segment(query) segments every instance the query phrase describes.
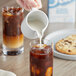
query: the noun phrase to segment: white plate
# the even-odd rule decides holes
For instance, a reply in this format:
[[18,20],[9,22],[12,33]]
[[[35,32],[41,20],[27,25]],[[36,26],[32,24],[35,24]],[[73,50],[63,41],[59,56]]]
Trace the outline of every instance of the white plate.
[[49,44],[54,43],[54,56],[58,57],[59,58],[70,60],[76,60],[76,55],[71,55],[63,54],[57,51],[56,52],[55,45],[59,40],[60,40],[70,35],[76,34],[76,29],[64,29],[66,30],[62,30],[54,32],[50,34],[45,37],[44,42],[45,44]]

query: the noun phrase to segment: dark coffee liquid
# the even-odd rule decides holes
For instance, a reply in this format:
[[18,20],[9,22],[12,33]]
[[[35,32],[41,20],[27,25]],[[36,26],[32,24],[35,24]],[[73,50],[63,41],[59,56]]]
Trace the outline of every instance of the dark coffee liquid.
[[51,46],[45,46],[44,48],[40,49],[40,47],[32,47],[30,53],[30,63],[31,61],[30,66],[31,72],[31,76],[53,76],[53,52]]
[[16,36],[22,34],[21,29],[21,23],[24,17],[22,11],[20,14],[19,12],[19,16],[17,13],[22,9],[18,8],[10,8],[7,10],[5,9],[3,13],[3,26],[4,24],[3,29],[3,34],[4,34],[8,36]]

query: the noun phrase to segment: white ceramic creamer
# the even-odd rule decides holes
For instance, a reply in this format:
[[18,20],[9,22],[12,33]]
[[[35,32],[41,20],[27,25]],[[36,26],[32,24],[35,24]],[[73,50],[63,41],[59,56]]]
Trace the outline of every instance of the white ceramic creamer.
[[48,18],[46,14],[42,11],[41,10],[33,9],[34,10],[30,11],[24,19],[21,25],[21,29],[23,34],[24,34],[24,36],[30,39],[34,39],[39,37],[41,39],[44,33],[44,32],[48,25]]

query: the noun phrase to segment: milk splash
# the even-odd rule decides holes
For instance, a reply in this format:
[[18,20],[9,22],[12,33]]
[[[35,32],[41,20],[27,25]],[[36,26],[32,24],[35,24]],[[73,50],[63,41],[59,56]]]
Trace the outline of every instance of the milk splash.
[[28,23],[32,29],[36,31],[38,36],[40,40],[40,48],[42,44],[42,38],[44,33],[43,29],[45,28],[45,24],[42,22],[38,20],[29,20]]

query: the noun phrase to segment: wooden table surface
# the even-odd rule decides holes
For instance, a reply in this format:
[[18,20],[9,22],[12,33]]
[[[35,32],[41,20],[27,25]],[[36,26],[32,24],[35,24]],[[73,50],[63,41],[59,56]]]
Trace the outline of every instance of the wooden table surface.
[[[24,42],[25,46],[24,44],[25,48],[24,53],[21,54],[17,56],[5,56],[2,54],[0,54],[0,69],[2,69],[14,72],[14,74],[15,72],[17,76],[29,76],[29,72],[30,74],[29,69],[29,42],[32,41],[26,38],[25,39],[25,44]],[[59,59],[54,57],[54,76],[76,76],[76,61],[70,61]],[[17,6],[16,2],[14,1],[16,0],[0,0],[0,43],[2,40],[2,33],[1,35],[2,30],[2,26],[1,13],[1,8],[5,6]],[[47,14],[47,8],[46,10],[47,4],[47,0],[43,1],[45,0],[42,0],[43,4],[43,12],[44,10]],[[26,14],[28,12],[25,12],[25,16]]]

